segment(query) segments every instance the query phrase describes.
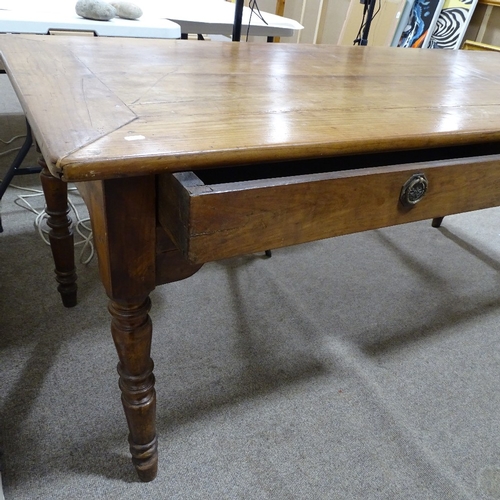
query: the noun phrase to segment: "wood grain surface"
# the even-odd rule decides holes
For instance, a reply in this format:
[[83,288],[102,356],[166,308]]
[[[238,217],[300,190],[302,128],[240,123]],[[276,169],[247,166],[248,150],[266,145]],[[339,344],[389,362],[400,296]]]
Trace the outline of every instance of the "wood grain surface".
[[500,140],[500,60],[497,55],[472,51],[407,50],[396,48],[282,44],[191,43],[179,40],[160,40],[0,35],[0,52],[38,140],[51,172],[69,182],[173,171],[350,153],[454,145]]

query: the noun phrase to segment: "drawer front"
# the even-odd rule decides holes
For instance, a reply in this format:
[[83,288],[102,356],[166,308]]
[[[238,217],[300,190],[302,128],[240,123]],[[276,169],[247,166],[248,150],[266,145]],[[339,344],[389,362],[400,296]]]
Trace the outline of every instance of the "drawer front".
[[[192,262],[199,263],[346,234],[500,205],[500,155],[472,158],[387,166],[280,178],[205,185],[194,172],[161,175],[159,181],[159,214],[160,222],[186,257]],[[401,190],[413,174],[423,174],[428,182],[426,192],[415,205],[405,207],[400,200]]]

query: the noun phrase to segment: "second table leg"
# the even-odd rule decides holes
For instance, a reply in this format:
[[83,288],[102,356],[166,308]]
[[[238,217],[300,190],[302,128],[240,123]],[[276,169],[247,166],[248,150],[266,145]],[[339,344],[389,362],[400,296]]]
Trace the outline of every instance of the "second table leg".
[[71,226],[72,222],[68,215],[69,211],[67,192],[67,184],[54,176],[50,173],[43,159],[39,159],[39,163],[43,167],[40,177],[46,203],[47,223],[50,229],[49,238],[55,265],[56,280],[59,284],[58,288],[64,307],[74,307],[77,302],[77,279],[74,255],[74,238]]

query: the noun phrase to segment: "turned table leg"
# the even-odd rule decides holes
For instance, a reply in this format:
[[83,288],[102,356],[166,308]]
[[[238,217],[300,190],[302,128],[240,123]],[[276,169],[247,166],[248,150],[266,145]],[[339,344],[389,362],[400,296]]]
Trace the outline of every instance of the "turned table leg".
[[55,265],[56,280],[59,284],[58,289],[65,307],[74,307],[77,302],[77,278],[74,257],[74,245],[73,232],[71,226],[72,222],[68,215],[69,211],[67,196],[67,184],[59,179],[51,175],[43,159],[39,159],[39,163],[43,168],[40,176],[46,202],[47,223],[50,229],[49,234],[49,239]]
[[154,387],[153,362],[150,356],[152,333],[152,324],[148,313],[151,306],[149,294],[155,288],[156,260],[156,182],[154,176],[84,182],[77,185],[89,209],[102,282],[110,299],[108,307],[111,317],[111,332],[119,359],[118,368],[121,397],[129,431],[129,442],[132,460],[141,481],[151,481],[156,477],[158,465],[157,441],[155,428],[156,398]]
[[129,441],[132,460],[141,481],[151,481],[156,477],[158,460],[157,443],[155,428],[156,401],[154,385],[153,362],[150,356],[152,333],[152,324],[148,313],[151,305],[149,297],[141,303],[124,304],[111,300],[109,304],[109,310],[112,316],[111,331],[119,358],[118,371],[120,377],[119,384],[122,394],[122,401],[129,429]]

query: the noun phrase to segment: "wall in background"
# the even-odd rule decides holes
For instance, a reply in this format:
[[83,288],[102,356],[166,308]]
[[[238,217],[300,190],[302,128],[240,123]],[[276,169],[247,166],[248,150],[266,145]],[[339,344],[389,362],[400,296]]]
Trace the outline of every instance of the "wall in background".
[[[300,43],[312,43],[317,32],[317,43],[330,44],[337,44],[348,9],[350,0],[306,0],[306,6],[303,23],[304,29],[300,35]],[[484,43],[500,46],[500,8],[494,8],[489,21],[486,33],[483,39]],[[485,9],[485,5],[478,5],[464,39],[475,39]],[[286,0],[284,15],[300,22],[304,0]],[[261,10],[274,13],[276,6],[276,0],[258,0],[258,4]],[[297,42],[297,35],[289,38],[283,38],[281,42]],[[320,22],[317,26],[318,13],[321,5]],[[262,39],[256,41],[266,41]]]
[[[312,43],[317,30],[317,43],[332,44],[337,44],[338,39],[346,16],[349,4],[349,0],[306,0],[306,6],[303,23],[304,29],[300,35],[300,43]],[[303,4],[303,0],[286,0],[284,16],[300,22]],[[263,11],[274,13],[276,5],[276,0],[258,0],[259,8]],[[282,38],[281,42],[296,42],[298,34],[293,37]],[[317,26],[318,13],[321,6],[321,13],[319,26]]]
[[[491,16],[488,22],[486,31],[484,36],[482,42],[493,45],[500,46],[500,7],[494,7],[491,13]],[[478,4],[475,11],[469,27],[466,34],[466,39],[475,40],[484,14],[486,10],[486,6],[484,5]]]

